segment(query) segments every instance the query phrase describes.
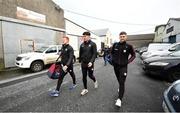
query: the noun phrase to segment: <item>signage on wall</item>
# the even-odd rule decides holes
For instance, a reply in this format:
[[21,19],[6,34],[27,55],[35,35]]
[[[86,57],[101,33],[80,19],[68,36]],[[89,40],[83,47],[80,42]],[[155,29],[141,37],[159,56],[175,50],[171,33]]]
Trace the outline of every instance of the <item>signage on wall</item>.
[[36,12],[32,11],[19,7],[17,7],[17,13],[16,11],[17,18],[26,20],[34,22],[46,23],[46,16],[42,14],[40,14]]

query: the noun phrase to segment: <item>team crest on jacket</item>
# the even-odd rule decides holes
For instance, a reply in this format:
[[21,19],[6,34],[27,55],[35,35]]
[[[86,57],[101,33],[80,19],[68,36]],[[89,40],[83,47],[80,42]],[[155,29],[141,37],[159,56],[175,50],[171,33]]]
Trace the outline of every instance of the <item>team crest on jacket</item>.
[[67,49],[66,47],[65,51],[69,50]]
[[124,53],[126,53],[126,50],[123,50]]

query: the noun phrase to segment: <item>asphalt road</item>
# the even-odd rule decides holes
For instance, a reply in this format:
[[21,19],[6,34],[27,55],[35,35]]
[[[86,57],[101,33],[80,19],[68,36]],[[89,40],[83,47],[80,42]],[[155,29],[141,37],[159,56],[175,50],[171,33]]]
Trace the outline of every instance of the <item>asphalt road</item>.
[[114,74],[113,68],[111,65],[103,66],[103,60],[101,59],[96,60],[95,67],[95,75],[99,83],[99,88],[94,90],[94,85],[92,81],[88,77],[88,90],[89,90],[88,94],[84,96],[80,96],[80,93],[83,88],[81,71],[78,65],[74,67],[75,73],[77,78],[77,82],[78,86],[73,90],[69,90],[69,86],[73,83],[70,75],[66,75],[61,89],[61,93],[59,97],[50,97],[48,94],[49,90],[55,88],[57,81],[49,79],[46,74],[42,75],[37,75],[39,77],[23,81],[10,85],[0,88],[0,111],[2,112],[6,111],[11,112],[163,112],[162,105],[162,97],[164,90],[168,87],[168,83],[162,79],[154,78],[155,77],[150,77],[144,74],[140,63],[140,59],[137,57],[134,62],[129,65],[128,70],[128,75],[126,81],[126,89],[124,97],[121,108],[119,108],[114,105],[116,100],[118,96],[118,84]]

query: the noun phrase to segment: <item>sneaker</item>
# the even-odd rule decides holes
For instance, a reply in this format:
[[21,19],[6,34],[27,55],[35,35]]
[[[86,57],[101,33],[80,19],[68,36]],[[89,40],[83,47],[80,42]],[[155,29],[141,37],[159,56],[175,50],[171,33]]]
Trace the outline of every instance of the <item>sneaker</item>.
[[74,84],[68,88],[70,89],[68,90],[72,90],[78,85]]
[[56,90],[54,90],[50,92],[50,96],[54,97],[58,97],[60,92]]
[[117,99],[115,105],[119,107],[121,107],[121,100],[119,99]]
[[94,84],[94,87],[97,88],[98,88],[98,84],[97,80]]
[[87,89],[83,89],[81,93],[82,96],[88,93],[88,90]]

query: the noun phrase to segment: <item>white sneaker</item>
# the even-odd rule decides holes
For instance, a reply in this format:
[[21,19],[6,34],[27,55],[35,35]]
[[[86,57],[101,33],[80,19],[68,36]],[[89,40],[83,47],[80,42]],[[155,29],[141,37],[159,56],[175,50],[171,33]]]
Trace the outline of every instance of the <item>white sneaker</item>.
[[88,90],[87,89],[83,89],[81,93],[82,96],[88,93]]
[[98,88],[98,84],[97,79],[95,83],[94,81],[94,87],[97,88]]
[[117,99],[115,105],[119,107],[121,107],[121,100],[119,99]]

